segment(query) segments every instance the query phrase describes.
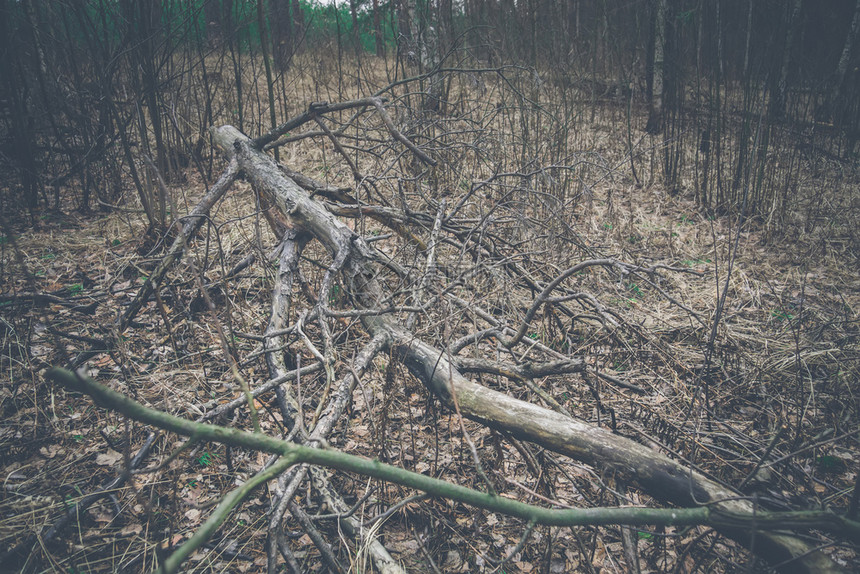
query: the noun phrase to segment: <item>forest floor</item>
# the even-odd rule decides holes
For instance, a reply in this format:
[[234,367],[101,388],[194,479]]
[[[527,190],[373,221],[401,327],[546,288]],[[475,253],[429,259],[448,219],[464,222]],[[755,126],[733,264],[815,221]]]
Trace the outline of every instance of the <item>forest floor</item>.
[[[759,221],[707,216],[688,196],[668,194],[659,184],[637,186],[622,180],[597,184],[576,218],[578,234],[601,253],[644,264],[667,262],[697,273],[671,273],[659,287],[700,317],[701,324],[648,285],[596,277],[583,280],[625,324],[629,339],[612,347],[584,332],[574,333],[579,348],[570,350],[612,377],[645,390],[641,395],[606,380],[551,376],[540,385],[576,416],[687,460],[729,484],[740,485],[766,451],[769,459],[745,490],[768,508],[847,508],[860,466],[857,426],[860,414],[860,258],[852,238],[822,230],[774,235]],[[35,226],[14,226],[16,236],[0,243],[0,328],[2,347],[0,446],[0,553],[53,523],[74,504],[118,476],[150,432],[94,405],[90,399],[45,383],[42,373],[104,335],[157,260],[158,246],[144,243],[142,214],[120,210],[109,214],[43,213]],[[213,318],[202,301],[193,266],[204,266],[207,279],[224,275],[257,243],[257,221],[248,184],[238,182],[213,217],[209,246],[201,246],[122,338],[120,348],[91,359],[89,373],[146,403],[191,418],[239,394],[226,365]],[[57,537],[35,545],[25,569],[36,572],[144,571],[204,521],[212,504],[265,463],[264,455],[231,452],[218,445],[200,445],[167,462],[178,438],[161,436],[142,468],[165,464],[159,471],[137,475],[83,512]],[[538,528],[520,549],[523,523],[439,500],[417,500],[402,507],[379,531],[387,548],[411,570],[452,572],[495,571],[491,562],[512,554],[504,572],[626,572],[619,528]],[[356,395],[354,407],[331,445],[471,486],[478,484],[456,415],[442,411],[405,369],[378,358]],[[734,571],[750,560],[749,555],[705,528],[636,531],[642,571]],[[208,548],[193,554],[187,571],[263,571],[269,492],[264,488],[242,505]],[[232,351],[245,360],[257,350],[257,343],[241,334],[258,332],[267,319],[272,271],[258,264],[241,273],[214,304],[227,308]],[[532,476],[511,445],[475,423],[465,425],[502,495],[540,503],[540,479]],[[573,506],[617,504],[623,486],[587,467],[540,452],[541,463],[565,478],[552,486],[553,500]],[[366,520],[413,493],[375,481],[338,476],[335,484],[354,502],[372,489],[357,513]],[[191,172],[184,183],[171,185],[182,213],[204,192],[199,176]],[[292,548],[309,572],[322,569],[312,542],[298,530]],[[243,375],[253,384],[267,379],[264,362],[250,359],[242,363]],[[275,403],[260,400],[264,431],[279,433]],[[836,545],[826,550],[849,570],[859,564],[852,549]],[[532,334],[549,345],[560,335],[549,317]],[[15,294],[45,292],[73,304],[16,299]],[[298,154],[287,159],[298,170],[317,170],[315,159]],[[711,328],[722,295],[726,296],[705,372]],[[311,489],[298,497],[307,511],[318,511]],[[345,560],[359,571],[365,557],[342,550]],[[338,528],[329,520],[319,524],[336,541]],[[648,497],[629,491],[632,501],[648,505]],[[263,226],[262,247],[276,243]],[[211,260],[202,255],[208,247],[219,256]]]

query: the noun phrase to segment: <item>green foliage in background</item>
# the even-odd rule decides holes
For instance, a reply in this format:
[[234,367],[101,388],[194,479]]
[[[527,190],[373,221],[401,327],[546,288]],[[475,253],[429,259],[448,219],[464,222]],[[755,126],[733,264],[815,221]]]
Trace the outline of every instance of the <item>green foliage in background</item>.
[[[70,37],[78,41],[81,48],[86,48],[87,38],[98,37],[105,47],[121,45],[129,33],[143,32],[140,18],[129,18],[129,11],[139,14],[138,3],[127,1],[107,3],[100,1],[90,0],[84,3],[83,17],[65,19]],[[164,2],[150,14],[157,19],[163,40],[178,48],[191,44],[205,43],[207,39],[205,0],[194,0],[188,3]],[[325,43],[338,39],[347,44],[353,36],[353,23],[349,3],[317,2],[301,1],[300,5],[306,30],[295,30],[296,37],[311,43]],[[224,21],[232,23],[236,45],[243,50],[255,50],[260,44],[261,37],[256,13],[257,5],[256,0],[242,0],[227,2],[212,0],[209,10],[222,14]],[[359,46],[362,50],[371,53],[375,52],[372,4],[367,0],[358,4],[357,13]],[[386,49],[393,49],[396,40],[390,2],[379,2],[381,32]],[[26,21],[23,3],[14,3],[11,7],[10,29],[23,28]],[[37,4],[38,18],[46,22],[56,17],[51,12],[62,9],[60,3],[48,5]],[[263,2],[268,14],[269,1]],[[271,26],[271,21],[267,18],[267,26]],[[230,14],[225,14],[224,10],[230,10]]]

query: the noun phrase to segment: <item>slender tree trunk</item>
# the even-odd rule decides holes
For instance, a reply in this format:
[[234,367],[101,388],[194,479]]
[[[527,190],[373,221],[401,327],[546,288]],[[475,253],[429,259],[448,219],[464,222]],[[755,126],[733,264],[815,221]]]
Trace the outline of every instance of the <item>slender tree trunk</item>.
[[[737,156],[734,176],[732,182],[732,197],[736,195],[751,167],[748,163],[749,137],[751,126],[750,121],[746,115],[742,122],[739,134]],[[747,25],[745,40],[745,48],[743,66],[744,106],[744,110],[749,110],[750,106],[749,100],[752,93],[752,81],[749,64],[752,29],[753,0],[748,0]]]
[[[452,0],[438,0],[435,13],[431,12],[427,13],[428,18],[423,28],[426,32],[425,47],[422,56],[425,60],[421,64],[425,70],[430,70],[439,66],[453,43],[453,36],[452,29],[453,23]],[[444,103],[446,99],[446,84],[444,76],[436,74],[430,77],[428,91],[425,101],[425,109],[444,113]]]
[[293,32],[293,18],[291,12],[291,0],[269,0],[269,6],[271,22],[272,52],[273,59],[278,70],[283,71],[288,69],[292,54]]
[[[747,26],[746,28],[745,45],[743,67],[742,71],[744,80],[747,81],[749,74],[750,46],[752,33],[752,27],[753,19],[752,21],[754,1],[752,0],[748,0]],[[858,6],[860,6],[860,0],[858,0]]]
[[392,6],[396,6],[397,34],[397,38],[396,42],[399,56],[409,63],[409,60],[415,58],[414,53],[411,58],[410,55],[414,50],[412,34],[412,26],[408,0],[392,0]]
[[227,38],[233,69],[234,82],[236,94],[236,110],[239,129],[242,130],[244,125],[244,109],[242,68],[241,57],[241,46],[237,36],[238,27],[234,12],[234,4],[233,0],[224,0],[223,12],[226,31],[225,32]]
[[161,5],[154,1],[147,7],[148,2],[143,2],[140,7],[141,11],[141,23],[145,27],[140,38],[143,50],[141,54],[145,97],[156,144],[156,164],[163,175],[169,174],[170,170],[161,113],[161,97],[162,91],[159,80],[159,72],[156,66],[157,59],[156,52],[162,28]]
[[842,52],[835,72],[833,102],[838,109],[842,107],[841,101],[843,96],[845,85],[845,80],[851,59],[853,48],[856,43],[857,37],[860,32],[860,0],[857,0],[851,26],[846,37]]
[[352,24],[352,31],[351,36],[353,45],[353,49],[357,52],[361,51],[357,10],[357,0],[351,0],[349,1]]
[[300,4],[300,0],[292,0],[293,29],[298,33],[304,29],[305,22],[304,21],[304,14]]
[[[13,118],[13,145],[24,144],[16,150],[21,170],[25,204],[31,210],[37,206],[39,196],[43,190],[43,184],[38,174],[35,127],[33,120],[26,111],[29,106],[26,101],[26,76],[21,69],[21,81],[19,86],[24,89],[20,95],[24,100],[16,102],[16,111],[23,109],[25,112],[18,118]],[[52,107],[45,86],[47,67],[41,42],[35,7],[34,0],[23,0],[29,26],[36,67],[35,73],[44,104],[48,107]],[[84,191],[84,207],[88,201],[88,185],[82,173],[81,180]],[[48,109],[47,114],[49,122],[53,125],[53,109]],[[61,141],[54,125],[54,130],[57,141]]]
[[786,29],[785,40],[782,53],[782,58],[777,80],[771,91],[771,95],[769,103],[769,117],[771,121],[777,121],[785,118],[788,86],[788,79],[791,61],[792,48],[799,24],[799,17],[803,0],[793,0],[791,4],[787,9],[789,10],[786,21]]
[[652,74],[649,115],[646,127],[647,132],[653,134],[659,133],[662,129],[663,125],[664,83],[665,53],[667,37],[666,30],[667,0],[654,0],[655,15]]
[[537,6],[537,0],[528,0],[528,11],[529,33],[529,47],[530,63],[533,67],[537,67],[537,41],[538,29]]
[[454,39],[453,20],[453,4],[452,0],[439,0],[439,33],[440,45],[443,55],[452,48]]
[[[162,30],[158,25],[161,21],[161,4],[154,2],[135,2],[131,0],[121,0],[120,5],[120,12],[124,20],[128,61],[133,91],[138,98],[136,114],[141,146],[145,153],[151,154],[150,143],[150,133],[155,141],[154,164],[162,176],[169,174],[164,138],[161,113],[161,90],[159,84],[159,70],[156,66],[157,56],[155,52]],[[160,233],[165,225],[166,213],[166,199],[160,193],[156,197],[151,178],[143,177],[137,181],[141,203],[147,215],[149,226],[147,233]],[[128,156],[130,142],[123,136],[123,145]]]
[[[273,130],[277,125],[276,118],[276,112],[274,94],[274,84],[267,44],[267,39],[266,35],[267,31],[265,17],[265,10],[263,4],[263,0],[257,0],[257,12],[260,41],[266,79],[269,108],[270,122],[270,126]],[[275,149],[275,159],[279,159],[278,149]]]
[[378,0],[373,0],[372,3],[374,34],[376,55],[379,57],[384,57],[384,40],[381,25],[380,10],[378,4]]
[[207,44],[211,47],[217,47],[223,40],[223,11],[219,0],[205,0],[204,5],[205,32]]
[[[428,73],[439,66],[441,55],[441,38],[443,34],[438,12],[419,0],[401,0],[398,7],[398,49],[400,57],[404,58],[404,63],[411,66],[417,65],[421,73]],[[433,75],[428,78],[422,109],[429,111],[440,111],[444,92],[444,83],[440,75]]]
[[717,61],[719,76],[721,79],[725,77],[725,73],[723,51],[723,20],[721,8],[721,1],[715,2],[716,24]]

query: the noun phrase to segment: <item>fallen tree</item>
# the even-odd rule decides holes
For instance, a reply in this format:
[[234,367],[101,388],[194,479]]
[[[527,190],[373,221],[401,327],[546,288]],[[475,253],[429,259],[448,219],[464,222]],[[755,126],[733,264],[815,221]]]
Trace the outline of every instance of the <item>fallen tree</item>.
[[[302,116],[254,142],[229,125],[213,130],[213,139],[231,160],[231,166],[214,189],[221,195],[239,170],[252,185],[272,227],[281,238],[278,273],[269,324],[260,340],[271,380],[255,390],[242,381],[245,396],[218,410],[220,415],[246,404],[256,422],[253,398],[274,390],[287,432],[282,440],[214,425],[195,423],[148,409],[81,376],[57,369],[48,374],[57,382],[88,393],[105,406],[137,420],[189,437],[191,443],[211,441],[277,455],[258,475],[226,497],[195,536],[178,549],[163,565],[165,571],[176,571],[183,560],[207,539],[256,485],[280,477],[269,527],[269,570],[276,568],[278,552],[295,569],[280,529],[284,513],[289,509],[296,491],[308,472],[308,464],[362,474],[521,518],[531,525],[711,525],[786,572],[836,572],[837,566],[811,542],[791,531],[817,529],[857,540],[860,524],[831,512],[766,513],[734,489],[681,462],[605,428],[577,420],[532,381],[540,377],[587,372],[587,362],[526,336],[535,317],[549,309],[568,318],[577,315],[565,305],[574,300],[586,306],[593,320],[607,326],[617,319],[591,296],[564,287],[564,281],[588,268],[600,268],[620,275],[655,276],[661,267],[642,267],[602,256],[580,262],[551,276],[538,277],[500,247],[511,243],[482,230],[490,215],[474,219],[456,216],[476,193],[474,187],[454,205],[432,199],[436,214],[414,211],[402,197],[400,207],[357,200],[357,192],[325,185],[278,165],[260,149],[309,121],[317,121],[342,155],[348,155],[320,117],[327,112],[351,109],[376,111],[393,140],[407,146],[428,167],[437,163],[397,130],[378,97],[335,105],[315,104]],[[327,448],[328,437],[352,401],[356,387],[373,357],[386,350],[451,411],[491,428],[530,455],[526,442],[590,465],[619,483],[634,487],[672,509],[635,507],[562,510],[543,508],[498,496],[470,444],[481,492]],[[474,271],[459,274],[440,253],[444,249],[487,262],[533,296],[522,306],[518,322],[457,295],[449,285],[466,285]],[[310,369],[285,365],[282,350],[291,343],[305,347],[318,362],[311,368],[322,374],[323,396],[311,418],[289,382]],[[406,266],[348,226],[339,216],[367,217],[392,230],[420,254],[422,263]],[[310,307],[290,311],[294,282],[304,283],[299,268],[303,251],[316,241],[327,250],[328,262],[315,293],[305,293]],[[456,334],[443,323],[433,344],[425,341],[415,327],[443,302],[475,317],[473,331]],[[121,320],[120,333],[157,287],[157,283],[175,261],[199,220],[188,218],[185,231]],[[372,341],[350,361],[338,356],[332,330],[338,321],[349,321],[348,329],[358,329],[357,318]],[[465,378],[464,372],[493,375],[523,383],[548,406],[544,407]],[[368,539],[378,570],[394,573],[398,567],[377,540]],[[342,311],[330,308],[329,296],[339,282],[349,303]],[[383,203],[385,199],[361,178],[358,165],[346,158],[359,186]],[[446,288],[438,280],[441,273],[456,277]],[[311,536],[325,557],[327,542]],[[192,214],[200,217],[213,205],[211,201]],[[326,559],[332,570],[341,569],[333,556]],[[341,515],[347,505],[331,502]],[[461,354],[464,349],[475,351],[471,357]],[[527,359],[532,351],[541,357]]]

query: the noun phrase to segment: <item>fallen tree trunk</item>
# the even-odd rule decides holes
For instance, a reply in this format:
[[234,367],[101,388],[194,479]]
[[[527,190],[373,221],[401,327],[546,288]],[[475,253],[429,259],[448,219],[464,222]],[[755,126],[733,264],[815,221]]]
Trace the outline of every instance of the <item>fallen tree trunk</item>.
[[[361,318],[372,336],[385,336],[390,349],[400,356],[410,371],[447,405],[454,406],[454,399],[464,416],[617,475],[656,499],[682,507],[708,505],[716,510],[729,513],[754,513],[756,509],[738,493],[667,457],[627,438],[476,384],[462,376],[443,352],[421,341],[418,337],[387,317],[368,314]],[[270,157],[255,149],[251,140],[230,125],[212,130],[215,143],[238,162],[241,169],[259,192],[265,193],[296,225],[312,235],[326,247],[343,276],[353,302],[362,309],[372,310],[387,295],[375,278],[374,263],[381,259],[365,241],[285,175]],[[834,562],[808,542],[788,533],[756,531],[728,527],[720,529],[724,534],[746,546],[785,572],[819,572],[840,571]]]

